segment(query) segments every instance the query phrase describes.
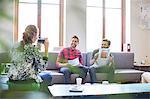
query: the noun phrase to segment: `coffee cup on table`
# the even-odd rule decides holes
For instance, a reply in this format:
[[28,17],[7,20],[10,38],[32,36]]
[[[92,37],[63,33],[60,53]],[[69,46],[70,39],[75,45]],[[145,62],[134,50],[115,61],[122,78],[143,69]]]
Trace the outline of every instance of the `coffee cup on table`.
[[82,78],[78,78],[80,77],[76,78],[76,82],[77,86],[80,86],[82,83]]
[[102,84],[109,84],[109,81],[102,81]]

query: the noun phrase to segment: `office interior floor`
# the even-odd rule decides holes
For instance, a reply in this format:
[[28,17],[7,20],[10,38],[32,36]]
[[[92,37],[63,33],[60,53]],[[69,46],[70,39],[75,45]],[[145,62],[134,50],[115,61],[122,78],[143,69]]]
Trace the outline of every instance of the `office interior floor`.
[[[0,99],[52,99],[52,96],[48,89],[49,88],[44,88],[37,91],[25,91],[13,90],[9,90],[9,88],[6,82],[8,80],[4,78],[0,78]],[[70,97],[59,97],[55,99],[150,99],[150,93],[137,93],[139,94],[135,93],[137,94],[124,94],[114,95],[98,96],[86,96]]]
[[[6,90],[0,91],[0,99],[52,99],[52,96],[48,89],[44,89],[46,90],[32,91],[17,91],[13,90],[15,91],[11,90],[10,92],[10,90]],[[98,96],[86,96],[70,97],[59,97],[55,99],[150,99],[150,93],[136,93],[134,94],[124,94],[114,95]],[[0,84],[1,86],[0,88],[4,85]]]
[[51,95],[47,87],[37,90],[33,89],[35,90],[27,90],[29,91],[19,90],[17,89],[16,91],[16,89],[11,87],[11,90],[9,84],[7,83],[8,79],[6,76],[7,75],[0,75],[0,99],[51,99]]

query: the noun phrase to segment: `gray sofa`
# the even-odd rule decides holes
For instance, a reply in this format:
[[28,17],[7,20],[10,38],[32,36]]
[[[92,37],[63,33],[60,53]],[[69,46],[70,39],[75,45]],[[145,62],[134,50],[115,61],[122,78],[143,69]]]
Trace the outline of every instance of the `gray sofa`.
[[[141,74],[145,71],[141,71],[134,69],[133,62],[134,64],[134,53],[129,53],[117,52],[115,53],[111,53],[113,54],[116,65],[115,72],[115,81],[118,82],[122,83],[127,82],[140,82],[140,78]],[[63,83],[63,81],[64,77],[62,73],[59,73],[59,72],[56,66],[56,59],[59,52],[49,52],[49,59],[47,69],[48,70],[42,72],[47,72],[51,74],[52,76],[52,84],[59,83]],[[84,64],[86,66],[90,66],[90,63],[89,62],[91,58],[92,53],[90,52],[86,52],[88,53],[82,53]],[[8,54],[4,53],[0,53],[0,63],[7,62],[9,62],[10,58],[9,59]],[[100,83],[103,80],[107,80],[106,73],[97,73],[97,78]],[[75,78],[79,76],[76,74],[72,74],[71,77],[71,82],[74,83],[75,83]],[[86,82],[90,82],[90,80],[89,73],[86,78]]]
[[[116,52],[112,53],[114,57],[114,60],[116,64],[115,71],[115,81],[119,83],[134,82],[140,82],[140,78],[141,74],[145,71],[142,71],[134,69],[133,62],[134,64],[134,53],[127,53],[119,52]],[[49,55],[49,60],[47,70],[43,72],[47,72],[51,74],[52,76],[52,84],[59,83],[63,83],[63,81],[64,77],[62,73],[59,73],[59,72],[56,66],[56,59],[59,52],[50,52]],[[86,66],[90,66],[90,63],[89,62],[91,58],[92,52],[88,52],[86,53],[82,53],[83,58],[84,62],[85,67]],[[107,80],[106,73],[98,73],[96,74],[97,76],[97,80],[100,82],[104,80]],[[78,77],[78,74],[72,74],[71,77],[71,82],[74,83],[75,83],[75,78]],[[86,82],[90,82],[90,80],[89,73],[86,78]]]

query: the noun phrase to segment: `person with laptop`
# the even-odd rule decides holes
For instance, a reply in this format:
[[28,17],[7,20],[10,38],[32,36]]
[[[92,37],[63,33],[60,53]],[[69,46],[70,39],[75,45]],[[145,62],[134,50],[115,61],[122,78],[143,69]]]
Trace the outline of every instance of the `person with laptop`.
[[96,73],[101,73],[99,72],[106,73],[107,73],[107,77],[109,82],[114,82],[114,73],[115,69],[113,57],[111,53],[109,48],[111,43],[112,42],[107,39],[103,39],[102,42],[101,48],[95,49],[92,54],[92,57],[90,61],[91,67],[90,65],[89,72],[91,80],[91,83],[96,83],[97,81],[96,77]]
[[83,80],[83,83],[85,79],[87,74],[88,69],[84,66],[83,65],[83,59],[80,51],[77,49],[76,48],[79,43],[79,39],[76,35],[74,36],[73,36],[71,40],[70,47],[63,48],[58,55],[56,62],[57,66],[58,67],[60,72],[64,74],[64,83],[71,83],[71,76],[72,72],[74,74],[79,74],[79,78],[80,76]]

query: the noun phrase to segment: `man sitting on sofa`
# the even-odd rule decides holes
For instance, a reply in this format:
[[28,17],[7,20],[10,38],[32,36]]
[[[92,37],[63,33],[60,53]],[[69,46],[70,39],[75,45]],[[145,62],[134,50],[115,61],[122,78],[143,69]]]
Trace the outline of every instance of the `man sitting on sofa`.
[[114,80],[114,72],[115,70],[113,57],[111,53],[110,54],[110,49],[109,49],[111,42],[109,40],[105,39],[103,39],[101,48],[99,48],[93,51],[92,55],[92,59],[90,60],[90,64],[92,64],[92,66],[90,66],[89,73],[90,73],[91,83],[93,83],[97,82],[96,75],[96,73],[101,73],[99,72],[107,73],[107,77],[109,82],[113,82]]
[[88,69],[83,66],[83,61],[81,53],[77,48],[76,50],[76,47],[79,43],[79,38],[77,36],[73,36],[71,40],[71,43],[70,47],[69,47],[62,49],[62,50],[59,54],[57,58],[56,63],[60,71],[60,72],[64,74],[64,83],[70,83],[71,78],[70,78],[72,73],[79,74],[79,77],[83,78],[83,82],[87,74]]

